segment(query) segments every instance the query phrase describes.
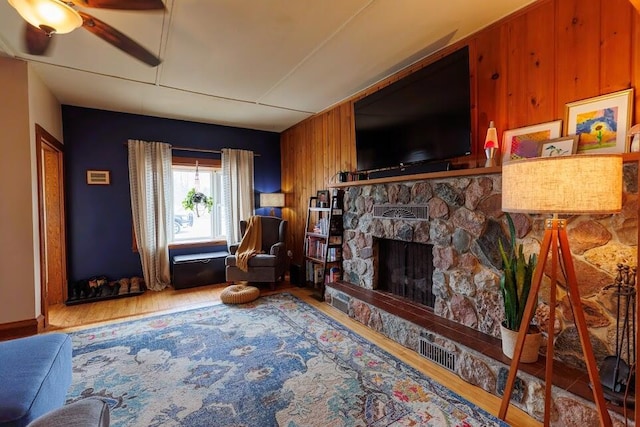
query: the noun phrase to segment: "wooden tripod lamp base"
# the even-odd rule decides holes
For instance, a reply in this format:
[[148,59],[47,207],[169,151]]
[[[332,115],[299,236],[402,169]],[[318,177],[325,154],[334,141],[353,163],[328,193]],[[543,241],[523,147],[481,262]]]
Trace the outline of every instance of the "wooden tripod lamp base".
[[499,413],[499,417],[504,420],[508,409],[513,387],[521,357],[525,336],[537,305],[537,298],[549,253],[551,250],[551,279],[549,324],[546,353],[545,384],[545,401],[544,426],[549,425],[552,398],[551,394],[553,373],[553,356],[556,292],[558,259],[561,258],[567,277],[567,288],[574,315],[575,323],[580,338],[582,351],[584,356],[601,425],[607,427],[612,425],[607,409],[592,347],[589,337],[578,288],[574,267],[569,248],[565,221],[555,217],[546,221],[545,233],[540,251],[539,261],[534,274],[529,297],[526,304],[511,364]]
[[558,267],[562,266],[566,275],[566,286],[591,384],[594,399],[601,425],[607,427],[613,425],[607,408],[585,319],[573,262],[569,246],[565,220],[558,219],[558,214],[596,214],[620,212],[622,201],[622,159],[620,155],[583,155],[527,159],[510,162],[502,167],[502,211],[510,212],[553,214],[553,218],[546,220],[545,231],[536,268],[532,280],[529,297],[525,307],[498,417],[505,420],[522,353],[525,336],[538,302],[538,295],[547,263],[550,254],[551,283],[549,303],[550,309],[546,356],[545,381],[544,424],[548,427],[550,420],[552,393],[554,332]]

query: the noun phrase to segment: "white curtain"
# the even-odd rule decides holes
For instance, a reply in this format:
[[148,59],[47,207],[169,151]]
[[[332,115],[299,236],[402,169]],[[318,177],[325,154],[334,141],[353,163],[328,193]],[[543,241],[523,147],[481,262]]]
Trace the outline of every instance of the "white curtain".
[[228,244],[233,244],[241,241],[240,220],[247,219],[254,214],[254,154],[252,151],[232,149],[222,149],[222,164],[224,187],[226,230],[227,228],[227,240]]
[[160,291],[170,284],[169,252],[168,247],[172,212],[172,173],[171,146],[165,143],[128,140],[129,174],[133,221],[137,247],[140,255],[145,282],[148,289]]

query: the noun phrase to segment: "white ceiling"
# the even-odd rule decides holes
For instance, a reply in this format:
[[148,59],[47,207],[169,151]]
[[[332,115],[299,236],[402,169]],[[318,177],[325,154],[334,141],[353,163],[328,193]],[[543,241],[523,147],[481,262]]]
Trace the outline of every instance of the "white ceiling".
[[95,9],[81,9],[121,31],[161,58],[160,66],[152,68],[120,51],[84,29],[56,36],[47,56],[31,56],[25,53],[21,39],[24,22],[6,0],[0,0],[0,54],[27,60],[62,104],[279,132],[347,98],[372,84],[447,45],[471,34],[535,0],[165,0],[166,12],[136,12]]

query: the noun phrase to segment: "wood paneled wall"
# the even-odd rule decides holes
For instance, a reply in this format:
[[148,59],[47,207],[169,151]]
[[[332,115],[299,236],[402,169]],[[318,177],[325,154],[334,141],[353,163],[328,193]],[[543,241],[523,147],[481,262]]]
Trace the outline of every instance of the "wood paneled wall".
[[634,124],[640,121],[640,15],[629,0],[541,0],[367,89],[341,104],[302,122],[287,130],[281,135],[282,171],[282,189],[287,195],[287,207],[283,211],[284,218],[289,220],[288,246],[294,252],[294,261],[300,264],[307,200],[320,189],[326,189],[335,181],[337,171],[355,171],[356,161],[353,116],[353,101],[393,82],[465,45],[469,45],[470,57],[473,145],[471,157],[455,160],[473,168],[484,155],[482,147],[489,121],[493,120],[500,133],[505,130],[564,118],[566,103],[628,88],[635,87]]

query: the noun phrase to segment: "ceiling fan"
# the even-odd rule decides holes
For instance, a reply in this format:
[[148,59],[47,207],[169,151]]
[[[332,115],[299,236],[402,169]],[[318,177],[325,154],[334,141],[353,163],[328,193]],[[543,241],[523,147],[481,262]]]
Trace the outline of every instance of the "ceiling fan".
[[157,10],[166,10],[162,0],[74,0],[70,1],[56,0],[8,0],[9,4],[14,7],[26,22],[24,37],[27,52],[32,55],[44,55],[51,44],[53,34],[62,34],[70,32],[81,26],[95,35],[128,54],[149,65],[154,67],[160,64],[161,60],[138,43],[106,23],[86,13],[79,11],[75,7],[99,8],[106,9],[148,11]]

